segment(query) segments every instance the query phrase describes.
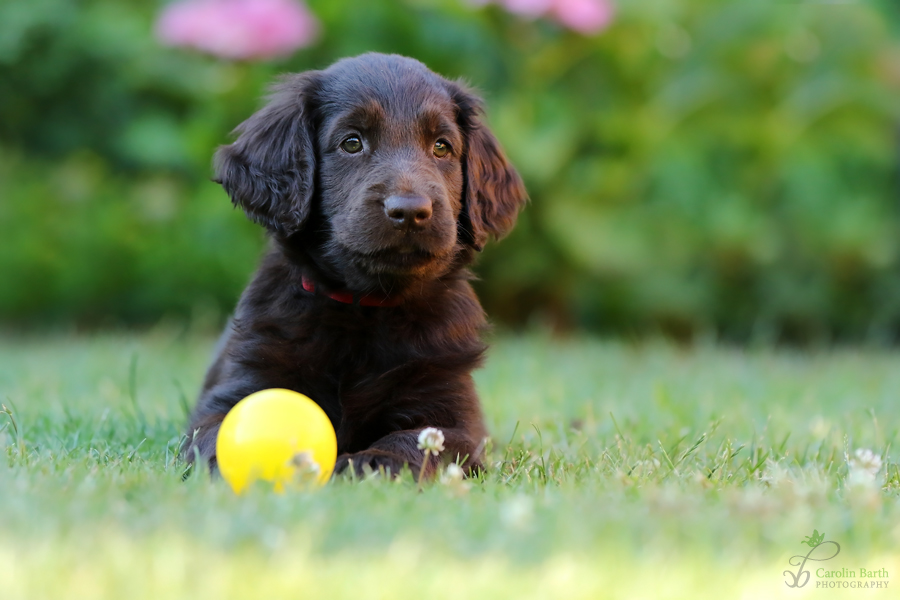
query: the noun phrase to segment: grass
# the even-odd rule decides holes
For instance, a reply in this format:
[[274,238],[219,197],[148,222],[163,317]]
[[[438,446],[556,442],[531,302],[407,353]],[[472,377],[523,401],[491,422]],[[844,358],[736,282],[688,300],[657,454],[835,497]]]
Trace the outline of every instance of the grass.
[[[397,482],[338,480],[313,493],[278,496],[257,488],[238,498],[222,483],[202,475],[182,480],[183,465],[176,456],[184,423],[216,340],[161,328],[142,334],[5,338],[0,343],[0,399],[10,410],[0,416],[0,593],[2,599],[353,598],[735,598],[892,596],[900,566],[900,474],[894,460],[900,427],[900,353],[894,350],[826,350],[811,352],[702,346],[686,349],[660,343],[632,344],[584,339],[556,340],[538,335],[501,338],[494,343],[487,367],[476,375],[492,437],[487,477],[464,486],[435,483],[419,492],[409,476]],[[799,543],[815,529],[841,544],[840,556],[813,566],[808,586],[791,590],[784,585],[790,557],[810,551]],[[816,589],[816,568],[888,570],[888,590]],[[874,483],[851,484],[847,458],[860,448],[870,449],[884,460]]]

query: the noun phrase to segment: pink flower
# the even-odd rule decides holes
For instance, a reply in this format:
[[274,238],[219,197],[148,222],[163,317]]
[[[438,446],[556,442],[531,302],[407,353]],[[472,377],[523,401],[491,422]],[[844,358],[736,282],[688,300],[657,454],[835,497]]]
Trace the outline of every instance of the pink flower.
[[510,12],[533,18],[541,16],[551,9],[555,0],[500,0],[505,8]]
[[300,48],[309,45],[315,39],[318,28],[317,21],[304,4],[295,0],[179,0],[164,8],[156,24],[156,35],[166,45],[191,47],[219,57],[233,59],[264,59],[287,55]]
[[560,23],[569,28],[584,34],[596,33],[606,28],[612,20],[614,10],[609,0],[554,0],[552,12],[555,17]]
[[564,26],[583,34],[591,34],[596,33],[608,27],[612,20],[614,13],[614,8],[611,0],[467,0],[472,4],[479,6],[487,4],[493,1],[499,3],[509,12],[530,18],[549,17],[554,19]]

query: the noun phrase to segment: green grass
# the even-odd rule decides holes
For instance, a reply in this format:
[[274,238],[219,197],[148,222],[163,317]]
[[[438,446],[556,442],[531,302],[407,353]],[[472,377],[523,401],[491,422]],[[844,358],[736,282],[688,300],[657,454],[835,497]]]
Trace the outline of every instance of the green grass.
[[[9,338],[0,341],[0,401],[11,409],[0,416],[0,599],[134,599],[225,598],[792,598],[811,593],[825,598],[858,597],[865,590],[816,590],[815,568],[888,569],[889,590],[874,590],[873,597],[892,597],[900,581],[899,468],[893,463],[900,429],[900,352],[882,350],[796,351],[552,339],[537,335],[495,341],[487,367],[476,375],[492,437],[485,479],[464,487],[435,483],[420,493],[408,477],[398,482],[338,480],[313,493],[278,496],[257,488],[236,498],[225,484],[202,475],[182,481],[183,466],[174,454],[215,340],[162,328],[143,334]],[[841,544],[841,555],[812,568],[812,582],[800,591],[784,586],[790,557],[810,550],[799,543],[815,529]],[[875,485],[849,485],[847,455],[868,447],[884,459]]]

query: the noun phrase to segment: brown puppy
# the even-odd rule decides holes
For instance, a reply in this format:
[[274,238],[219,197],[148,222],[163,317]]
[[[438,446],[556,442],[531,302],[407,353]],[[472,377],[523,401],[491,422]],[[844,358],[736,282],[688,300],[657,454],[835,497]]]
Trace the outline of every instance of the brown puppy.
[[[321,405],[336,429],[339,455],[336,471],[382,467],[396,474],[406,463],[417,474],[423,461],[416,437],[425,426],[443,430],[447,457],[477,469],[486,431],[470,372],[482,362],[485,316],[469,283],[468,263],[490,237],[498,238],[510,231],[527,196],[520,178],[481,119],[481,101],[463,86],[440,77],[415,60],[393,55],[369,54],[339,61],[328,69],[287,76],[275,88],[266,106],[238,127],[238,141],[217,151],[216,176],[235,204],[270,231],[271,247],[241,300],[206,379],[188,431],[187,459],[197,454],[215,468],[215,441],[220,423],[231,407],[248,394],[266,388],[288,388],[305,394]],[[425,467],[429,476],[437,466],[436,459]]]

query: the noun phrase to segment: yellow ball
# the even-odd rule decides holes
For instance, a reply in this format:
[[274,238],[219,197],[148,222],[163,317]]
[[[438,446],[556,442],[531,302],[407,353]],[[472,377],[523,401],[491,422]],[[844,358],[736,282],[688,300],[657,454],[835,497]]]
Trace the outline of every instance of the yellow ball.
[[222,476],[238,495],[256,479],[271,482],[276,492],[282,493],[286,487],[305,482],[320,485],[326,483],[334,469],[337,453],[336,437],[332,424],[323,410],[307,396],[287,389],[267,389],[252,394],[238,402],[228,413],[221,424],[216,443],[217,463]]

